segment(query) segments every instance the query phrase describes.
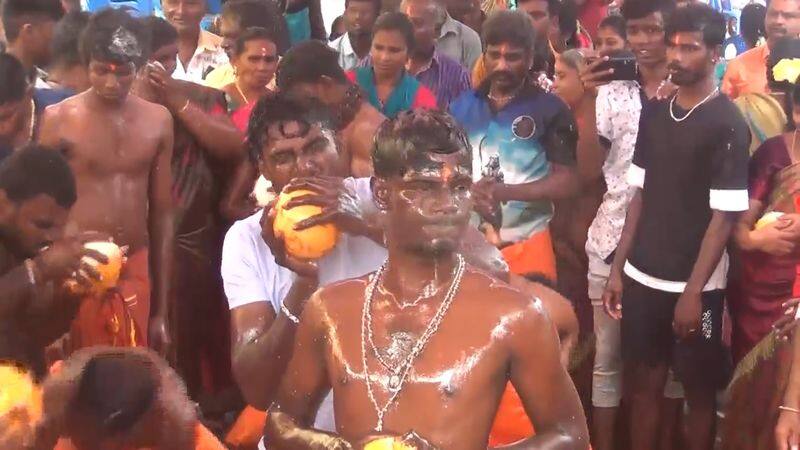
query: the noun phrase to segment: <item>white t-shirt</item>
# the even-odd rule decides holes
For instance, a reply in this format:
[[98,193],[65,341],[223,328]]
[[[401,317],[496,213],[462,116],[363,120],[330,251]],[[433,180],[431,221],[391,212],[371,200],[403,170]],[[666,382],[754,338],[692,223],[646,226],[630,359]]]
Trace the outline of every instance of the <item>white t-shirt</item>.
[[[280,314],[281,303],[288,293],[295,278],[294,273],[276,263],[273,254],[262,238],[260,220],[263,214],[259,212],[234,224],[227,233],[223,247],[221,270],[225,291],[231,310],[249,304],[265,301],[269,302],[276,314]],[[377,270],[387,257],[387,250],[367,237],[355,236],[342,233],[334,250],[318,261],[320,286],[351,278],[356,278]],[[377,209],[372,198],[369,178],[344,179],[345,187],[356,197],[363,213],[372,215]],[[332,392],[322,402],[314,424],[315,428],[327,431],[335,431]]]

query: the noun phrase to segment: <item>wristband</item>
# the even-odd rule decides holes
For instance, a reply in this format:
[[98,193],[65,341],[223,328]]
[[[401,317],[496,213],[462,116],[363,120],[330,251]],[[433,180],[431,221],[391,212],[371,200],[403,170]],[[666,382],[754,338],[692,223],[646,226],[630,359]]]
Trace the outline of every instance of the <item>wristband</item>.
[[782,405],[777,408],[782,411],[792,412],[798,414],[800,414],[800,409]]
[[26,269],[29,282],[33,286],[37,286],[36,273],[36,266],[35,262],[31,259],[27,259],[23,262]]
[[285,304],[281,303],[281,307],[280,307],[282,312],[290,321],[296,325],[299,324],[300,320],[293,314],[289,311]]

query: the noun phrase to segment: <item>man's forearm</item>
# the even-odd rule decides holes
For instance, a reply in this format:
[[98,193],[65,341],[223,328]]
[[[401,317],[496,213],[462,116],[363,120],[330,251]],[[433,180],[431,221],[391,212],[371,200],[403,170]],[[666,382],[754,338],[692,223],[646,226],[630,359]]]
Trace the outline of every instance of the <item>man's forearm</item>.
[[[254,331],[252,337],[238,341],[233,350],[233,369],[238,383],[248,404],[263,411],[270,407],[292,355],[297,326],[282,311],[276,311],[276,318],[268,329]],[[302,306],[313,293],[316,288],[312,286],[303,286],[295,282],[284,300],[284,305],[297,317],[301,316]]]
[[185,110],[176,112],[175,116],[183,125],[209,152],[214,157],[220,159],[232,159],[242,157],[245,151],[243,142],[244,136],[232,123],[207,113],[192,103]]
[[152,298],[156,300],[150,307],[150,317],[166,317],[168,313],[173,275],[174,259],[174,214],[171,209],[167,211],[156,211],[153,215],[151,229],[152,238],[151,245],[153,268],[151,271],[154,281]]
[[617,271],[621,272],[627,259],[635,237],[642,209],[642,195],[641,188],[637,190],[629,205],[623,229],[621,236],[612,265],[612,271]]
[[713,211],[712,217],[703,239],[698,257],[688,281],[687,282],[686,291],[698,293],[703,291],[705,285],[718,265],[732,232],[737,217],[737,213],[717,211]]
[[339,450],[352,449],[353,447],[341,438],[331,434],[311,428],[303,428],[299,422],[288,414],[277,411],[270,411],[265,430],[265,437],[270,449],[279,450]]
[[495,199],[500,202],[514,201],[529,202],[543,200],[559,200],[568,198],[576,194],[579,189],[579,182],[576,170],[573,168],[568,168],[551,173],[540,179],[532,182],[520,184],[500,184],[495,189]]
[[793,357],[789,379],[782,405],[793,408],[800,408],[800,332],[795,331],[793,338]]

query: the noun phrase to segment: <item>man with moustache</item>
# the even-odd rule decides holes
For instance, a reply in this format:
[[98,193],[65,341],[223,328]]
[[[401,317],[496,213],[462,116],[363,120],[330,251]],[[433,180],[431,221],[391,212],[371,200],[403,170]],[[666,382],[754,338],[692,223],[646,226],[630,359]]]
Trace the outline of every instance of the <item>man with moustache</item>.
[[381,0],[345,0],[345,10],[343,15],[346,33],[329,43],[330,47],[338,52],[339,65],[346,71],[354,69],[369,55],[372,37],[372,28],[381,10]]
[[[517,444],[517,448],[588,449],[585,425],[575,389],[558,360],[558,339],[540,304],[485,273],[472,268],[457,251],[469,226],[472,155],[466,135],[450,116],[434,111],[411,111],[383,125],[376,138],[372,190],[375,203],[389,216],[384,230],[389,259],[376,273],[327,286],[310,297],[298,319],[293,355],[267,422],[267,443],[274,449],[351,449],[388,436],[419,449],[485,449],[497,406],[508,380],[516,385],[527,413],[536,422],[538,434]],[[310,429],[310,415],[328,388],[335,392],[338,435]],[[493,302],[483,301],[491,294]]]
[[765,23],[767,42],[742,54],[729,63],[723,80],[722,91],[733,99],[749,93],[768,93],[767,62],[770,52],[777,41],[784,37],[800,37],[800,3],[796,0],[772,0],[768,5]]
[[727,383],[728,359],[721,341],[724,293],[728,263],[725,248],[739,213],[748,209],[747,176],[749,130],[734,104],[715,87],[714,68],[720,57],[725,34],[724,16],[705,5],[697,3],[677,8],[666,24],[668,70],[679,91],[670,100],[646,104],[642,112],[633,160],[628,173],[628,182],[637,188],[630,204],[603,298],[607,312],[614,318],[620,319],[625,396],[631,407],[630,429],[632,450],[658,449],[658,430],[663,424],[659,406],[670,366],[684,385],[689,411],[686,418],[687,448],[693,450],[709,450],[713,445],[716,391]]

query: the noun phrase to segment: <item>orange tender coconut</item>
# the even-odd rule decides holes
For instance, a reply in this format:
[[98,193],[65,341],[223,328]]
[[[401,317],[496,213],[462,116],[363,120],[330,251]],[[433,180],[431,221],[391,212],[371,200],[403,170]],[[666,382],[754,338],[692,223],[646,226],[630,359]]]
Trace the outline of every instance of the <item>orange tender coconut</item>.
[[[85,256],[82,260],[83,263],[94,268],[100,275],[100,279],[96,281],[92,280],[93,284],[89,291],[100,294],[116,287],[119,279],[124,259],[122,251],[115,243],[106,241],[97,241],[84,244],[84,248],[94,250],[104,255],[108,258],[108,262],[103,265],[92,258]],[[71,291],[78,293],[86,293],[87,289],[77,284],[73,279],[66,283]]]
[[0,443],[25,442],[32,439],[32,434],[42,415],[42,394],[40,388],[35,384],[28,373],[10,365],[1,365],[0,370],[0,416],[5,427],[0,431]]
[[314,193],[306,190],[298,190],[290,192],[282,192],[279,196],[276,205],[276,214],[273,226],[275,236],[284,240],[286,251],[292,256],[303,259],[318,259],[326,254],[335,247],[339,237],[339,230],[333,224],[322,224],[303,230],[295,230],[294,227],[297,223],[322,213],[322,209],[314,205],[305,205],[288,209],[284,209],[285,204],[292,199]]
[[367,444],[364,448],[364,450],[415,450],[415,447],[410,446],[392,437],[388,437],[373,441]]

